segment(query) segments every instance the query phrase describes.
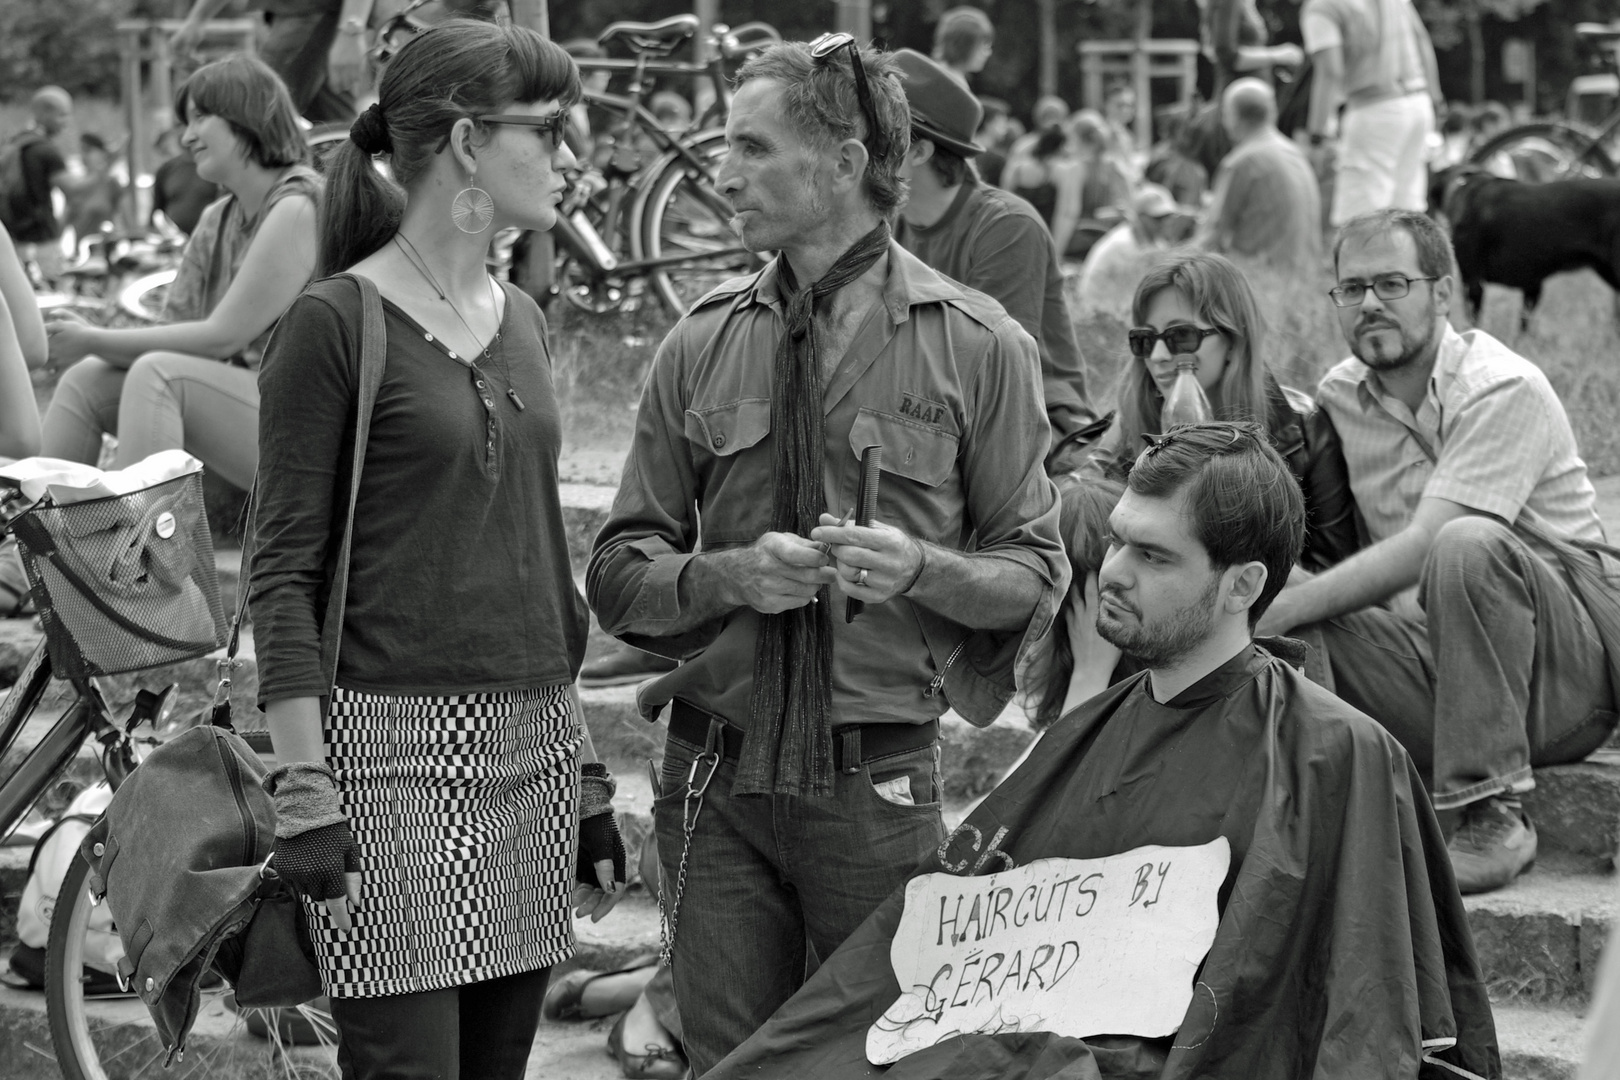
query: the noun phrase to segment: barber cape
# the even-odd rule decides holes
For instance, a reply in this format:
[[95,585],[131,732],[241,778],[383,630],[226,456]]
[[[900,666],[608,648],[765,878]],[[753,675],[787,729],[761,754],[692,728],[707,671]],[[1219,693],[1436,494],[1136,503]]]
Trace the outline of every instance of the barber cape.
[[892,1080],[1094,1080],[1098,1078],[1446,1078],[1502,1075],[1494,1025],[1442,835],[1410,758],[1379,725],[1252,644],[1168,704],[1154,702],[1145,671],[1088,701],[1054,725],[1024,763],[976,809],[916,873],[990,874],[1046,858],[1096,859],[1148,845],[1195,846],[1225,837],[1232,860],[1217,895],[1219,925],[1176,1036],[1164,1039],[1111,1036],[1075,1039],[1042,1032],[955,1036],[882,1069],[866,1061],[867,1030],[901,996],[889,953],[907,893],[902,885],[761,1029],[706,1076],[706,1080],[760,1077],[832,1080],[885,1076]]

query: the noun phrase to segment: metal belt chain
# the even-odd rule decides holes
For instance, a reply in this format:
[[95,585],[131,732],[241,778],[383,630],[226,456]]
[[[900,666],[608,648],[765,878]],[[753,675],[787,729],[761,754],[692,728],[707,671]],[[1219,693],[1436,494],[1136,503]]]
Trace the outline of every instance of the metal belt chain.
[[[683,800],[683,846],[676,879],[673,899],[666,909],[663,888],[658,889],[658,900],[662,941],[661,962],[667,967],[673,968],[674,948],[678,918],[685,887],[692,839],[707,788],[718,770],[722,756],[716,751],[707,751],[695,757],[686,779],[686,793]],[[699,767],[707,761],[709,766],[700,786],[695,783]]]

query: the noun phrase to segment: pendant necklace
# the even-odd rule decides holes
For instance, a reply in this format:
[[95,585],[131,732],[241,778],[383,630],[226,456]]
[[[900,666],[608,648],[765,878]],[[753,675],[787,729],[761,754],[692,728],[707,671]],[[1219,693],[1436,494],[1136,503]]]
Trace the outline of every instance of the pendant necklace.
[[[407,260],[423,277],[441,300],[447,303],[458,320],[468,332],[470,338],[476,345],[478,336],[457,307],[434,277],[412,242],[400,232],[396,232],[393,238],[396,245]],[[521,413],[527,407],[510,384],[510,371],[507,375],[509,384],[505,393]],[[490,349],[499,343],[502,337],[498,321],[496,331],[488,346],[481,347],[481,355],[487,360],[492,359]],[[493,309],[497,306],[493,286],[486,273],[486,283],[489,287]]]

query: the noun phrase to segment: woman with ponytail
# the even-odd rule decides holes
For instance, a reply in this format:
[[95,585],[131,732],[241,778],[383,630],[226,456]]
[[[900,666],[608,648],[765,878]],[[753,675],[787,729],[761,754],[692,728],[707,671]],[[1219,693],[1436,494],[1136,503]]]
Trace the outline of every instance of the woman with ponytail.
[[[396,54],[381,79],[380,94],[330,161],[320,219],[319,279],[292,304],[263,359],[259,498],[250,593],[263,702],[280,764],[265,781],[277,805],[277,869],[309,899],[312,934],[339,1035],[344,1077],[522,1077],[550,968],[572,955],[571,907],[600,919],[623,892],[624,853],[610,805],[614,785],[592,753],[573,692],[588,620],[570,570],[557,485],[560,427],[544,318],[526,294],[492,280],[484,266],[489,240],[500,228],[550,229],[572,157],[562,138],[569,108],[581,91],[576,66],[560,48],[527,29],[456,20],[417,35]],[[364,287],[381,293],[387,362],[364,450],[336,671],[323,668],[320,624],[342,542],[355,434]],[[385,158],[392,181],[373,166]]]

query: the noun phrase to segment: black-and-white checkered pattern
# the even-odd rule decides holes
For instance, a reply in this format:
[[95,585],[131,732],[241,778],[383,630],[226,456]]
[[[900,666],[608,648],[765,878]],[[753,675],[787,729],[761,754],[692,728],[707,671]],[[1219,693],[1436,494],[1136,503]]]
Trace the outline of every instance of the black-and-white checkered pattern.
[[576,838],[580,736],[566,685],[527,691],[412,698],[335,689],[326,730],[329,758],[362,859],[363,893],[348,934],[334,930],[324,904],[308,904],[323,983],[333,997],[373,997],[441,989],[554,965],[572,955],[574,943],[569,904]]

